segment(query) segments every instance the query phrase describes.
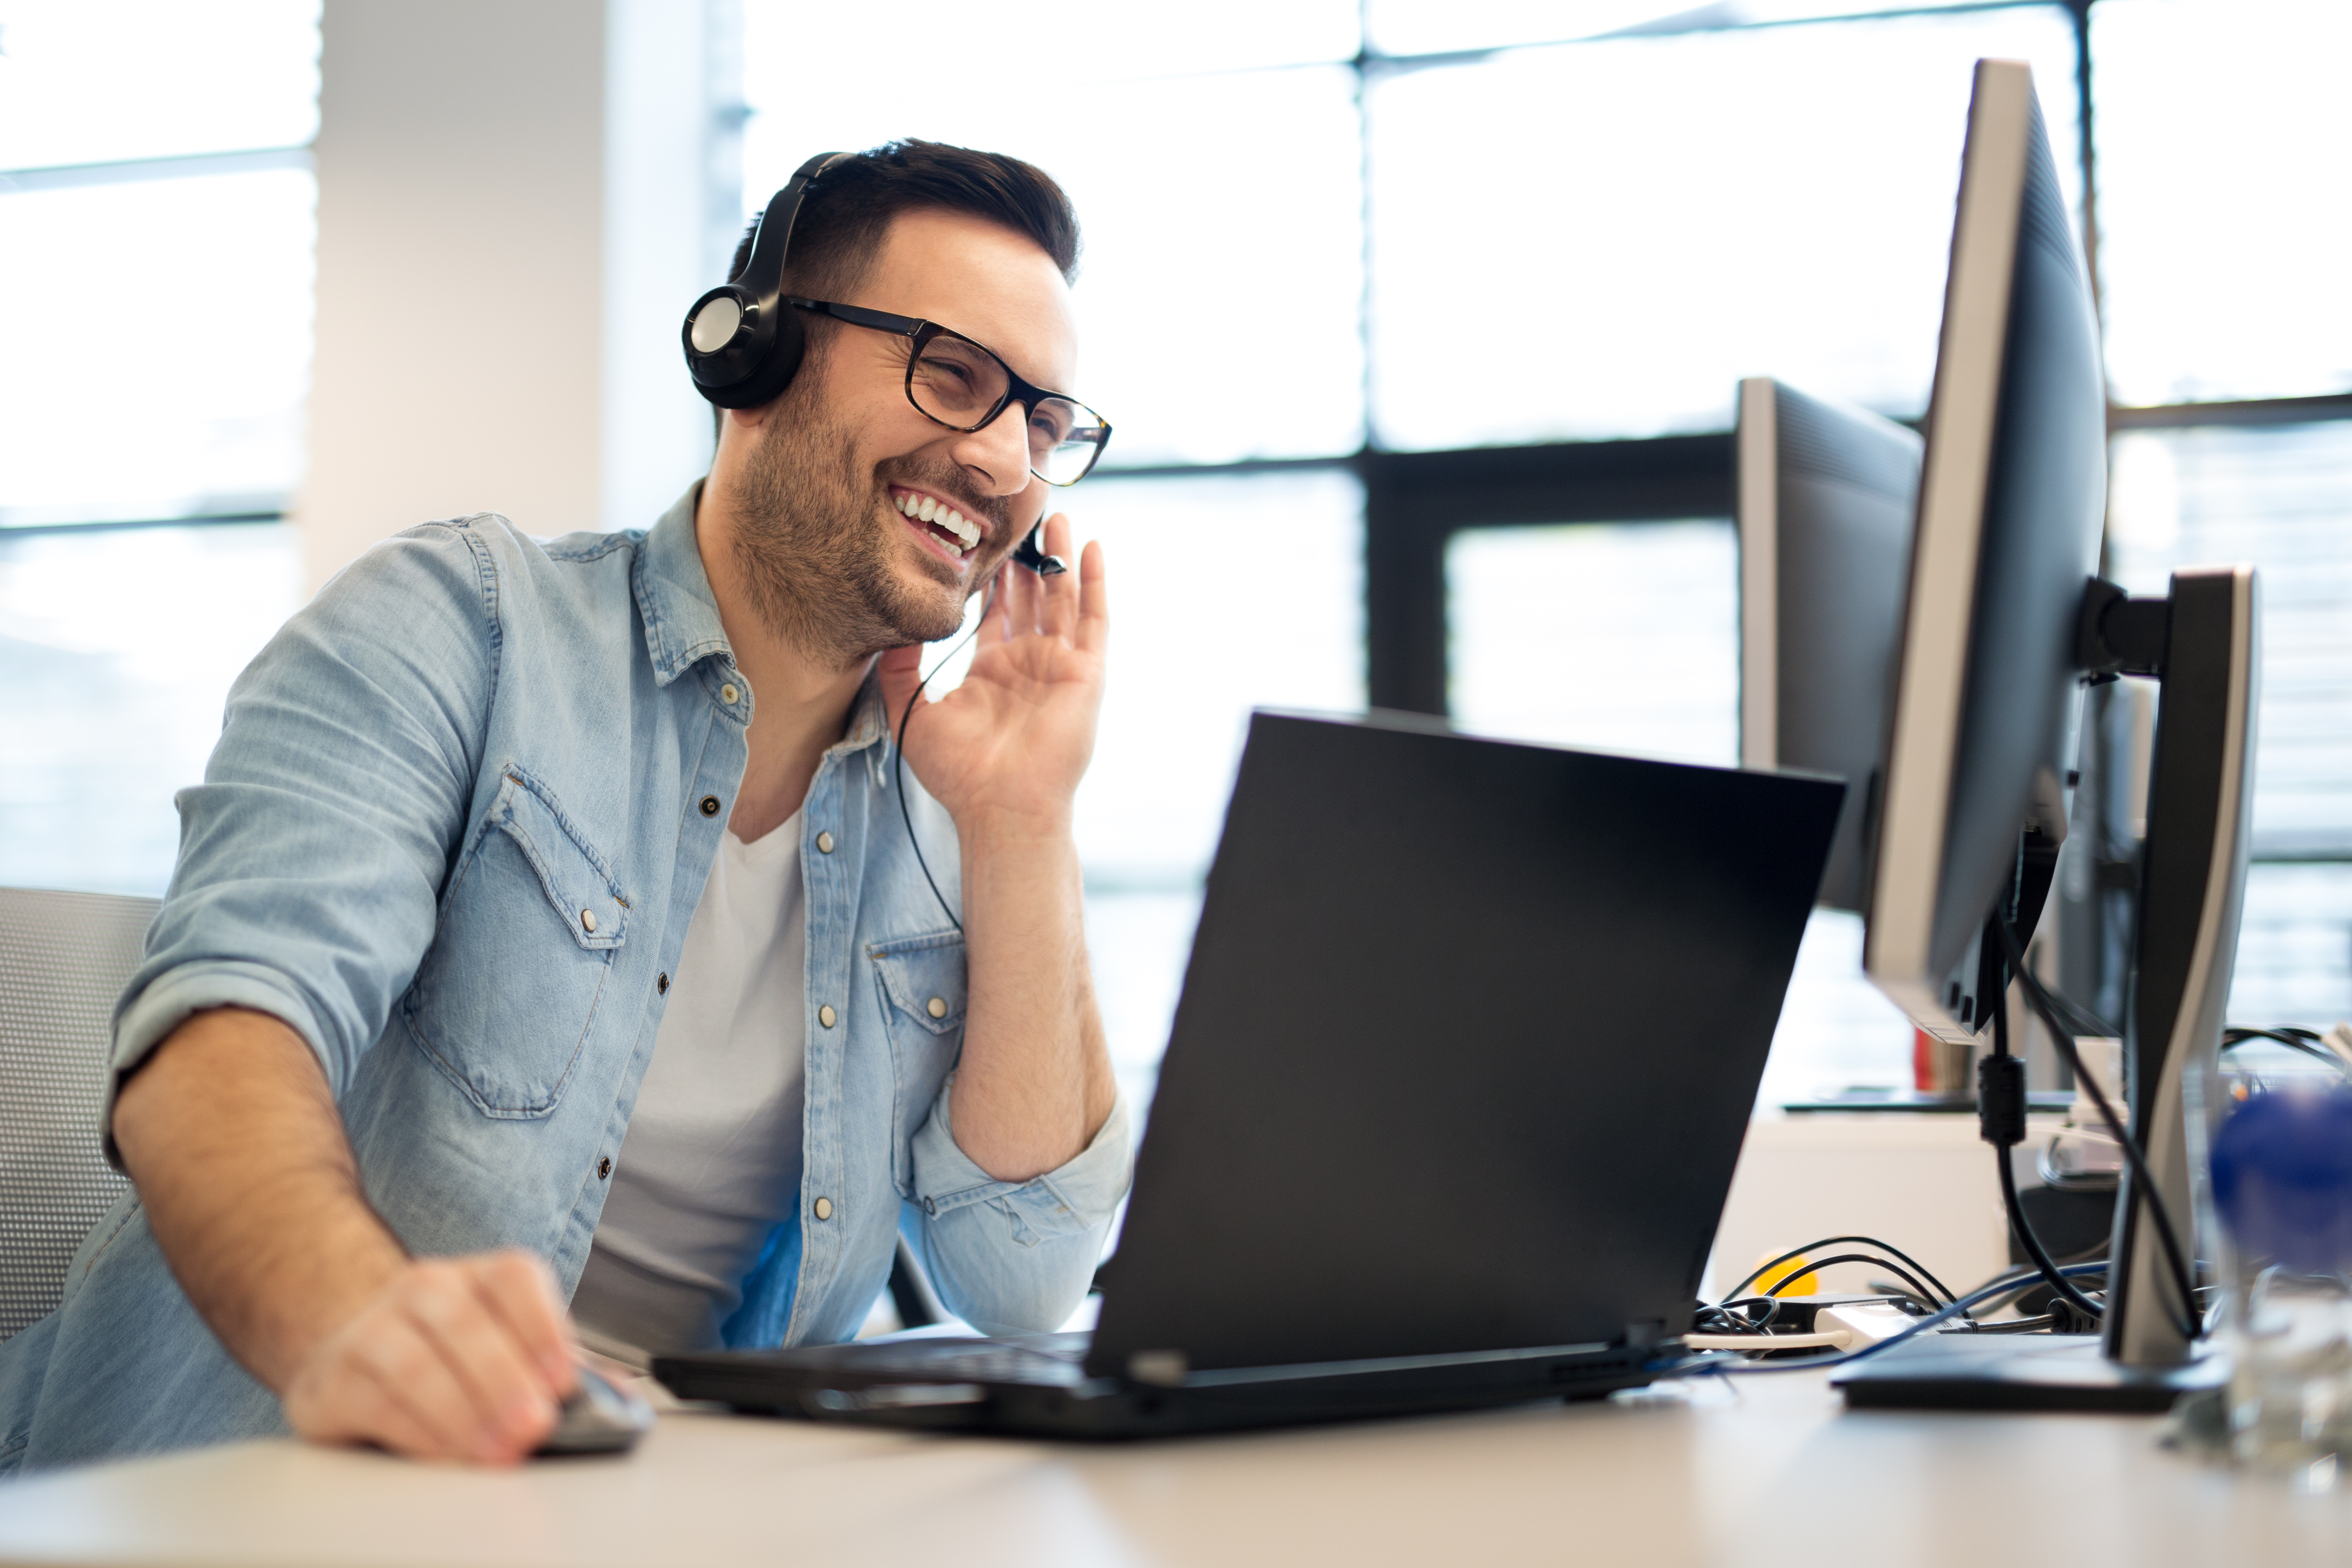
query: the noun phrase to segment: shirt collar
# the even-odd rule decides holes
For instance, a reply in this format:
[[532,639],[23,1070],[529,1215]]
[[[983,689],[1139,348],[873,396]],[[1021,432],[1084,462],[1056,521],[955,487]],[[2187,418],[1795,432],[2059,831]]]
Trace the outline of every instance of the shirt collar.
[[[648,653],[657,685],[665,687],[701,660],[715,654],[733,664],[731,646],[725,633],[698,548],[695,516],[703,487],[699,479],[649,529],[633,566],[633,588],[645,626]],[[887,738],[891,729],[881,689],[877,662],[870,667],[855,700],[845,737],[830,750],[856,752]]]
[[698,479],[647,532],[633,563],[633,588],[644,624],[648,653],[657,685],[665,687],[706,657],[719,653],[732,662],[731,650],[699,552],[694,520],[703,484]]

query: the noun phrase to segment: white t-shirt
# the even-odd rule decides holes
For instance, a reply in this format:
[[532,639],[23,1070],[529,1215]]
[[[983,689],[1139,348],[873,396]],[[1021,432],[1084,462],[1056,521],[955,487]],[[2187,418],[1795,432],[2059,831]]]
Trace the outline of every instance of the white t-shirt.
[[722,1323],[740,1302],[740,1287],[772,1226],[796,1210],[803,1160],[805,1059],[805,909],[801,868],[802,815],[748,845],[726,832],[685,939],[653,1055],[610,1180],[612,1184],[572,1307],[587,1348],[639,1365],[646,1354],[715,1348]]

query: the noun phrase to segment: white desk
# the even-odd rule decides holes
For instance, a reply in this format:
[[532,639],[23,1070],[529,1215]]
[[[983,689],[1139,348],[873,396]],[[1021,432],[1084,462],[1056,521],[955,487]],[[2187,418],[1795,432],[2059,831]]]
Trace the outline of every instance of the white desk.
[[1145,1564],[1575,1563],[1659,1568],[1685,1564],[2059,1565],[2342,1564],[2352,1560],[2352,1498],[2298,1496],[2278,1482],[2209,1468],[2156,1447],[2158,1422],[2145,1418],[1846,1415],[1817,1374],[1753,1378],[1690,1404],[1547,1405],[1480,1415],[1104,1448],[872,1433],[717,1415],[669,1415],[631,1458],[542,1463],[502,1475],[412,1466],[376,1456],[262,1443],[0,1483],[0,1563],[96,1564],[847,1564],[1119,1568]]

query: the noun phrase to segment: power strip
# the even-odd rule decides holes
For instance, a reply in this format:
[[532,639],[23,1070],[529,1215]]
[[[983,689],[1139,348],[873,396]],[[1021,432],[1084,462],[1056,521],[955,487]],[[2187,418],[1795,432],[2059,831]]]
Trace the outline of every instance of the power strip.
[[1685,1334],[1683,1342],[1692,1350],[1775,1351],[1815,1348],[1848,1352],[1862,1349],[1901,1332],[1918,1320],[1888,1301],[1860,1301],[1822,1306],[1814,1314],[1810,1332],[1777,1334]]

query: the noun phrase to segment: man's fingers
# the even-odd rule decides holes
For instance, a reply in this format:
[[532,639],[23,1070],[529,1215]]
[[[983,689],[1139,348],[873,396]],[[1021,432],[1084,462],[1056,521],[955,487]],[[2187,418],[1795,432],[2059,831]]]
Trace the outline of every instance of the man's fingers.
[[[538,1363],[537,1347],[528,1344],[513,1319],[544,1313],[537,1281],[496,1259],[470,1265],[447,1265],[421,1272],[409,1313],[471,1404],[476,1424],[471,1445],[488,1458],[522,1453],[544,1436],[556,1419],[557,1392],[571,1377],[568,1355],[551,1368]],[[500,1288],[511,1300],[499,1301]]]
[[[1073,574],[1066,572],[1056,576],[1040,578],[1040,627],[1046,635],[1062,638],[1071,637],[1075,633],[1078,612],[1079,585]],[[1068,560],[1072,552],[1072,528],[1066,514],[1055,513],[1045,524],[1045,552]]]
[[1107,648],[1108,613],[1106,567],[1100,540],[1088,541],[1077,566],[1077,622],[1075,641],[1081,649],[1098,654]]
[[372,1443],[410,1458],[449,1458],[429,1429],[398,1404],[374,1378],[362,1374],[354,1365],[344,1367],[340,1384],[315,1419],[297,1419],[289,1407],[289,1417],[304,1437],[319,1442],[345,1444]]
[[374,1316],[352,1345],[347,1368],[339,1370],[336,1395],[355,1405],[363,1403],[360,1392],[350,1385],[354,1381],[368,1382],[415,1423],[434,1457],[486,1460],[504,1457],[502,1446],[491,1441],[472,1398],[446,1361],[440,1350],[404,1305]]
[[547,1390],[558,1397],[569,1394],[577,1385],[574,1337],[552,1273],[539,1257],[520,1250],[507,1250],[482,1260],[474,1272],[475,1288],[488,1308],[503,1323],[522,1352],[531,1359]]
[[884,651],[877,662],[877,671],[883,695],[889,708],[892,723],[896,724],[900,708],[920,680],[921,646],[911,644]]

